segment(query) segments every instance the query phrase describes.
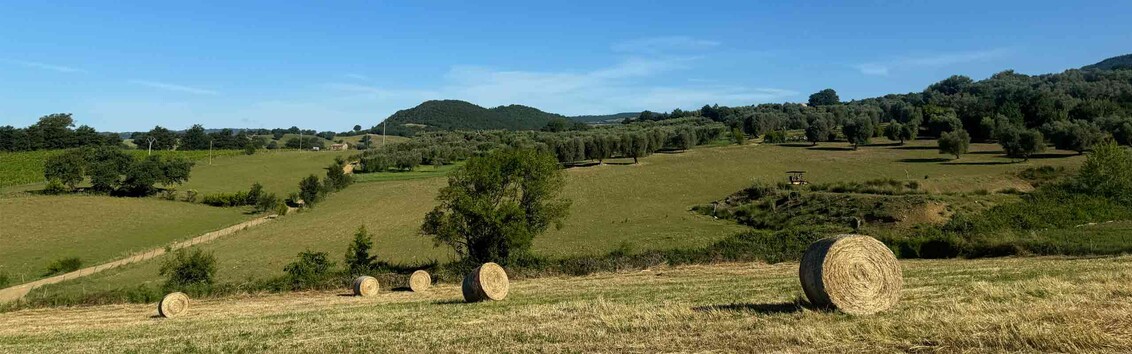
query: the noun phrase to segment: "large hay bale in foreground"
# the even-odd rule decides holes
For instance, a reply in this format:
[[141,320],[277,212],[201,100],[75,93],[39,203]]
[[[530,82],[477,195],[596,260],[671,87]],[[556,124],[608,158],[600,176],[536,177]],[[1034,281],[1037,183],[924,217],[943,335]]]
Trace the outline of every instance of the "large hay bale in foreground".
[[427,271],[421,270],[417,270],[410,275],[408,283],[408,287],[414,292],[422,292],[427,290],[431,286],[432,280],[430,275]]
[[184,313],[188,310],[189,304],[189,299],[187,295],[181,292],[176,292],[165,295],[158,305],[158,309],[159,315],[166,318],[170,318]]
[[463,296],[467,302],[477,302],[489,300],[503,300],[508,295],[509,287],[509,279],[504,269],[496,263],[489,262],[483,264],[475,269],[464,278],[462,285]]
[[380,288],[378,280],[371,276],[359,276],[354,281],[352,287],[354,295],[365,297],[375,295],[379,292]]
[[895,256],[884,244],[869,236],[845,234],[819,240],[810,245],[803,256],[799,269],[801,283],[807,297],[812,304],[822,307],[832,307],[849,314],[864,315],[883,311],[892,307],[898,302],[903,283],[901,268]]

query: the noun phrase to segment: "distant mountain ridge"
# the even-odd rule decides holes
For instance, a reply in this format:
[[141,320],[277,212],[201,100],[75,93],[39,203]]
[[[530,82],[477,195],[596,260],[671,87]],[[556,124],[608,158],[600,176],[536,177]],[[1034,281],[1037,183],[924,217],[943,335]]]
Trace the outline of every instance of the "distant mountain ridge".
[[[486,108],[469,102],[458,100],[429,100],[415,107],[398,111],[385,120],[389,124],[385,127],[387,134],[393,135],[410,136],[418,132],[429,131],[462,130],[537,130],[543,128],[553,119],[569,119],[591,123],[598,123],[624,114],[601,116],[568,117],[558,114],[546,112],[532,107],[521,105],[511,105]],[[379,132],[382,127],[375,127]]]
[[1086,70],[1094,69],[1105,70],[1128,69],[1132,69],[1132,54],[1126,54],[1106,59],[1094,64],[1082,67],[1081,69]]

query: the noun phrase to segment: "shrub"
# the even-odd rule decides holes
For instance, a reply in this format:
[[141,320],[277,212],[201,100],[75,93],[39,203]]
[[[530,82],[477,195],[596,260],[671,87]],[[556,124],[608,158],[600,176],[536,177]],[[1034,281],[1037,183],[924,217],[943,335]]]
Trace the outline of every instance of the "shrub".
[[242,192],[228,193],[220,193],[207,195],[202,198],[201,202],[207,205],[221,207],[229,207],[246,205],[248,198],[248,193],[241,191]]
[[246,196],[245,205],[255,205],[264,194],[263,190],[263,186],[258,182],[254,182]]
[[68,189],[59,179],[51,178],[45,186],[42,192],[49,195],[54,195],[66,193]]
[[786,138],[786,131],[768,131],[764,136],[763,143],[778,144],[785,143],[787,139]]
[[318,177],[312,174],[300,181],[299,186],[300,189],[299,196],[304,203],[304,207],[311,207],[319,202],[321,198],[321,185]]
[[191,203],[193,203],[197,201],[199,194],[199,192],[194,189],[190,189],[186,191],[183,201]]
[[199,249],[190,253],[184,250],[180,250],[162,264],[159,275],[167,277],[165,291],[188,291],[196,293],[205,292],[211,287],[217,269],[215,257],[210,253],[205,253]]
[[345,263],[350,273],[354,275],[360,275],[371,269],[377,260],[376,256],[371,256],[370,251],[373,247],[373,243],[372,236],[369,234],[364,226],[359,226],[354,236],[353,240],[349,246],[345,255]]
[[284,270],[287,274],[288,281],[292,289],[299,290],[297,289],[311,288],[324,281],[330,274],[334,264],[329,259],[328,255],[324,252],[313,252],[308,250],[298,254],[299,259],[285,266]]
[[61,274],[71,272],[78,270],[82,267],[82,261],[76,257],[70,257],[68,258],[58,259],[49,265],[47,271],[43,276],[49,276],[57,274]]
[[0,271],[0,289],[4,288],[8,286],[10,282],[10,278],[8,274],[5,272]]
[[177,190],[174,188],[163,189],[159,194],[159,197],[162,199],[171,201],[175,201],[177,198]]
[[279,216],[284,216],[288,213],[289,209],[289,207],[284,203],[278,203],[275,207],[275,213]]
[[268,194],[262,194],[258,199],[255,204],[255,212],[264,212],[274,210],[276,210],[278,205],[282,204],[277,196],[273,192]]

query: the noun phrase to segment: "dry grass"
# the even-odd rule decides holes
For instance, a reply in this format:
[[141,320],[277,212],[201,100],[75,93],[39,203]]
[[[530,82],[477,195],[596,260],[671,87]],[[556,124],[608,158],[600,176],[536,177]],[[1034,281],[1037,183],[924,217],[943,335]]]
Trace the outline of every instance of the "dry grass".
[[735,264],[685,267],[574,278],[548,278],[516,281],[507,301],[463,304],[458,285],[442,284],[427,293],[395,292],[369,298],[343,297],[334,292],[249,296],[193,301],[194,311],[173,320],[155,319],[152,304],[29,310],[0,314],[0,352],[65,351],[106,352],[136,351],[141,352],[247,351],[252,352],[366,352],[374,350],[404,352],[756,352],[773,351],[802,352],[910,351],[921,352],[1127,352],[1132,346],[1132,257],[1110,258],[1022,258],[902,262],[907,281],[902,302],[890,311],[871,316],[856,316],[800,308],[797,264]]

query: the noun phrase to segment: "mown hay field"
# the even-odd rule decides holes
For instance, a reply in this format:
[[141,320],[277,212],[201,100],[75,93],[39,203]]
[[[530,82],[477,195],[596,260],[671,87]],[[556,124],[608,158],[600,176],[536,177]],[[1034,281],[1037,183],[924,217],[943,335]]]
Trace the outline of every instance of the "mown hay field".
[[[562,229],[553,229],[535,239],[534,253],[549,257],[602,254],[626,244],[634,251],[702,247],[746,229],[746,227],[689,212],[689,207],[717,200],[759,181],[784,181],[784,170],[800,169],[809,171],[807,176],[812,182],[859,181],[881,178],[911,179],[919,182],[924,189],[940,192],[963,192],[1025,187],[1029,186],[1013,174],[1025,168],[1043,165],[1075,167],[1083,158],[1067,152],[1053,152],[1050,158],[1033,159],[1025,163],[1012,163],[994,153],[996,145],[976,144],[958,165],[932,160],[941,156],[929,148],[934,142],[924,141],[902,146],[862,147],[859,151],[840,150],[842,144],[819,145],[817,149],[789,146],[755,145],[694,149],[683,153],[659,154],[642,159],[640,165],[625,165],[618,159],[601,166],[569,168],[565,193],[574,203]],[[359,183],[333,195],[309,212],[294,214],[201,246],[216,255],[220,269],[217,275],[222,282],[277,277],[298,252],[308,250],[328,252],[338,263],[357,226],[363,225],[374,234],[375,250],[379,259],[397,263],[419,263],[431,260],[448,261],[452,256],[448,250],[434,247],[430,239],[418,234],[425,213],[432,209],[437,191],[447,183],[444,178],[418,179]],[[117,288],[160,283],[157,262],[152,261],[109,271],[89,278],[49,287],[43,291],[73,292]]]
[[464,304],[458,284],[440,284],[426,293],[388,292],[366,298],[339,296],[350,291],[260,294],[193,301],[191,311],[174,319],[157,319],[155,304],[141,304],[26,310],[0,314],[0,352],[325,352],[724,352],[1128,352],[1132,347],[1132,256],[1099,258],[1038,257],[967,260],[901,261],[906,284],[900,302],[891,310],[865,317],[806,308],[798,280],[797,263],[763,264],[753,263],[661,268],[629,273],[603,273],[582,277],[540,278],[514,281],[506,301]]
[[188,182],[176,188],[180,191],[195,190],[202,195],[221,192],[228,193],[248,190],[253,183],[259,182],[264,186],[264,190],[285,198],[289,193],[298,191],[298,184],[301,179],[311,174],[325,177],[325,168],[333,162],[335,157],[352,155],[358,151],[307,151],[285,150],[261,150],[253,155],[241,155],[220,159],[214,159],[211,165],[206,160],[198,162],[192,171]]

